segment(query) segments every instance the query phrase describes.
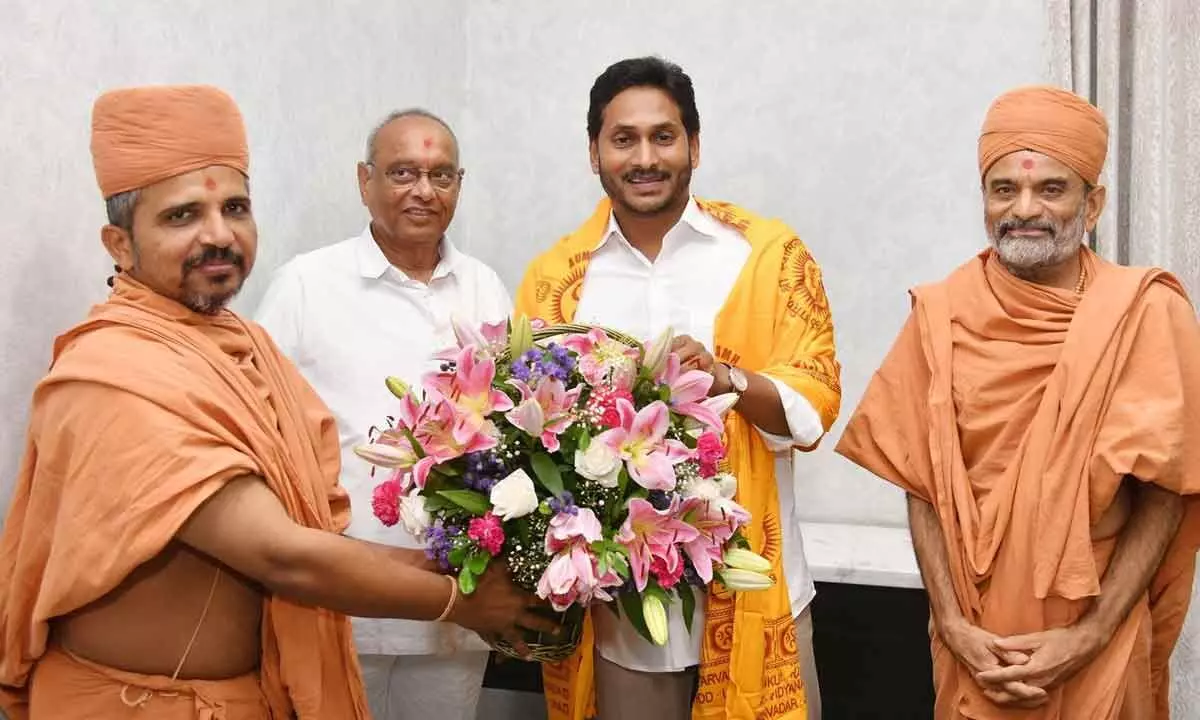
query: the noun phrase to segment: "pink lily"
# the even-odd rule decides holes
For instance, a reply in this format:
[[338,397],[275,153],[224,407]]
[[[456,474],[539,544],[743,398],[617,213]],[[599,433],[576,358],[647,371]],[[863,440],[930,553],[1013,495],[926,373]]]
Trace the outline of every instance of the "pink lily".
[[507,320],[496,323],[483,323],[477,326],[465,322],[460,318],[452,316],[451,323],[454,330],[457,346],[442,351],[435,355],[436,359],[447,360],[456,360],[460,351],[465,348],[470,347],[474,348],[476,356],[496,357],[506,346],[508,339],[508,331]]
[[551,519],[545,539],[545,546],[547,554],[555,553],[574,543],[581,542],[588,544],[601,540],[603,536],[601,523],[590,508],[579,508],[578,514],[558,513]]
[[412,468],[414,483],[424,489],[429,473],[433,467],[465,454],[491,449],[498,444],[498,434],[493,424],[489,422],[475,432],[466,432],[461,418],[450,401],[442,400],[431,405],[422,422],[413,432],[426,454]]
[[631,570],[638,591],[645,590],[653,561],[656,557],[666,561],[668,567],[674,568],[679,561],[677,542],[687,544],[699,537],[699,531],[691,525],[676,518],[674,513],[678,508],[678,499],[673,500],[671,507],[665,510],[656,510],[646,499],[636,498],[628,501],[628,515],[615,539],[628,550]]
[[[723,427],[722,415],[732,406],[726,404],[725,396],[707,397],[713,382],[713,376],[706,372],[698,370],[681,371],[681,365],[677,354],[670,353],[657,380],[669,387],[671,408],[678,414],[694,419],[709,429],[720,433]],[[737,395],[731,395],[735,402]]]
[[638,354],[637,350],[610,338],[602,329],[592,328],[588,333],[571,335],[562,341],[562,345],[579,355],[579,371],[591,386],[607,385],[619,389],[630,389],[637,375],[636,361]]
[[410,431],[420,426],[423,418],[429,411],[429,406],[424,403],[419,403],[412,394],[405,394],[399,401],[398,426],[383,431],[370,443],[354,447],[354,452],[359,456],[375,466],[404,471],[414,467],[423,448],[415,447],[404,430]]
[[559,379],[546,377],[539,381],[536,389],[531,389],[526,382],[516,379],[508,381],[521,392],[521,401],[504,415],[511,423],[533,437],[539,437],[547,451],[556,452],[559,448],[558,435],[565,431],[575,420],[572,413],[583,388],[578,386],[568,391]]
[[457,441],[464,444],[470,437],[484,429],[488,422],[487,417],[494,412],[502,412],[513,408],[512,400],[503,392],[493,387],[492,382],[495,376],[495,361],[488,356],[478,360],[470,346],[460,350],[455,360],[454,372],[432,373],[423,378],[426,389],[440,396],[453,405],[457,419],[455,431]]
[[539,597],[550,600],[552,606],[559,612],[576,603],[586,605],[594,599],[609,602],[612,598],[605,588],[621,586],[622,580],[611,567],[603,574],[599,574],[599,562],[589,544],[602,539],[602,529],[599,521],[590,509],[580,508],[577,515],[561,513],[552,518],[545,540],[547,553],[554,555],[538,582],[536,592]]
[[600,434],[595,440],[605,443],[625,461],[631,478],[645,489],[670,491],[676,484],[674,465],[690,458],[693,452],[678,441],[664,438],[669,425],[669,410],[664,402],[656,401],[637,411],[627,399],[619,398],[615,402],[620,424]]
[[575,604],[586,605],[595,600],[606,602],[613,600],[606,588],[621,586],[622,580],[611,567],[603,576],[598,571],[598,559],[586,545],[576,543],[553,557],[537,583],[536,594],[543,599],[548,599],[555,610],[560,612]]
[[722,562],[724,548],[736,530],[749,523],[751,518],[749,512],[731,499],[719,496],[709,497],[705,493],[690,496],[683,500],[678,510],[678,517],[697,530],[697,536],[691,540],[683,543],[683,547],[700,577],[707,583],[711,581],[713,573],[713,564]]

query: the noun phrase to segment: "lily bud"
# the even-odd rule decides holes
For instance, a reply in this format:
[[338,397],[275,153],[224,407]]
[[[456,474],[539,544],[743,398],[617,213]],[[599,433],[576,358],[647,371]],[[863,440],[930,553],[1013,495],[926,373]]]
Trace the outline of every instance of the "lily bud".
[[660,598],[656,595],[650,593],[643,595],[642,602],[643,617],[649,633],[654,643],[661,646],[666,644],[668,633],[667,616],[665,608]]
[[509,340],[509,348],[512,359],[515,360],[527,351],[533,347],[533,332],[529,317],[522,315],[512,321],[512,331]]
[[674,336],[672,327],[667,327],[659,336],[646,346],[643,364],[653,377],[657,377],[664,369]]
[[721,582],[731,591],[751,591],[767,589],[774,585],[774,581],[771,576],[737,568],[727,567],[719,572]]
[[731,548],[725,552],[723,560],[726,566],[746,570],[757,573],[768,573],[771,568],[770,562],[760,555],[751,551],[741,548]]
[[451,322],[457,342],[461,348],[471,346],[479,350],[485,349],[488,345],[486,338],[478,328],[463,321],[463,319],[452,313]]
[[409,451],[403,448],[381,443],[373,443],[364,445],[355,446],[353,450],[355,454],[369,463],[376,466],[393,469],[408,469],[416,463],[417,458]]
[[410,393],[411,388],[409,384],[398,378],[390,376],[385,379],[386,386],[389,391],[398,398],[402,399]]

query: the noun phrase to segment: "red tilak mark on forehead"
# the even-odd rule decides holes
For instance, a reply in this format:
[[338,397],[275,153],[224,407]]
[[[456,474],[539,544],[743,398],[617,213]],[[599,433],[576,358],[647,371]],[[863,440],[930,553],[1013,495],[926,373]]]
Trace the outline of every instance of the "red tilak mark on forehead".
[[428,137],[427,137],[423,139],[423,144],[426,149],[427,149],[431,147],[433,142],[432,138]]
[[1031,159],[1024,159],[1022,162],[1022,167],[1027,170],[1034,168],[1034,161]]
[[206,178],[204,183],[206,189],[211,191],[216,189],[216,185],[215,181],[211,178]]

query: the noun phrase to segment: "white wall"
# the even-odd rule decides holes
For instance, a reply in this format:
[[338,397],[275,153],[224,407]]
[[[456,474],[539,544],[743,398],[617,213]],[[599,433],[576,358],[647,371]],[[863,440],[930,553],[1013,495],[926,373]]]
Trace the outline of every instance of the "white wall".
[[1040,1],[771,2],[755,4],[751,13],[721,1],[656,3],[652,12],[641,2],[607,3],[603,13],[565,10],[547,13],[539,0],[474,5],[467,17],[467,94],[465,134],[471,183],[463,199],[465,244],[492,264],[514,286],[532,254],[584,220],[602,191],[588,166],[585,124],[589,86],[608,63],[625,56],[659,53],[683,65],[695,83],[701,119],[701,164],[692,181],[697,194],[733,201],[788,221],[823,266],[835,321],[845,389],[842,420],[821,450],[797,463],[805,519],[905,526],[902,495],[831,453],[841,428],[907,312],[906,288],[944,275],[983,244],[975,154],[978,129],[991,98],[1011,85],[1039,80],[1043,64],[1044,17]]
[[[601,192],[587,162],[585,122],[589,85],[607,64],[624,56],[657,52],[682,64],[695,80],[702,121],[702,164],[695,176],[695,191],[785,218],[806,241],[825,270],[844,368],[844,420],[907,310],[906,287],[943,275],[982,244],[973,155],[977,129],[990,98],[1013,84],[1039,79],[1044,24],[1040,2],[908,0],[902,3],[764,2],[751,14],[724,2],[610,3],[598,14],[589,3],[500,2],[460,3],[211,2],[139,3],[122,14],[101,3],[12,3],[0,32],[3,142],[0,183],[8,210],[0,216],[0,234],[10,240],[3,287],[9,311],[0,317],[0,395],[12,411],[0,427],[0,468],[16,467],[30,388],[44,368],[52,337],[103,297],[108,266],[97,237],[103,214],[88,155],[90,105],[107,86],[158,82],[211,82],[228,89],[243,109],[251,142],[253,192],[262,240],[258,266],[235,307],[252,312],[272,269],[295,253],[355,234],[366,218],[356,196],[354,171],[368,128],[390,108],[419,104],[444,114],[460,134],[467,180],[453,234],[462,246],[489,261],[514,288],[531,256],[584,219]],[[798,463],[803,506],[807,519],[903,526],[900,495],[830,452],[841,424],[822,450]]]
[[974,154],[978,128],[989,101],[1006,87],[1043,78],[1045,25],[1041,0],[929,0],[730,3],[725,0],[584,2],[543,0],[410,2],[227,0],[108,3],[0,0],[0,236],[5,239],[0,327],[0,401],[8,411],[0,426],[0,500],[5,508],[21,450],[29,393],[46,366],[52,338],[103,297],[109,267],[97,237],[103,214],[88,153],[90,107],[97,93],[111,86],[158,82],[210,82],[228,89],[243,109],[251,142],[253,191],[260,232],[260,261],[236,308],[252,312],[271,270],[293,254],[356,234],[366,220],[355,193],[354,168],[370,125],[392,108],[422,104],[447,117],[459,134],[468,178],[452,234],[459,244],[492,264],[514,289],[529,258],[584,219],[601,192],[586,159],[587,92],[596,75],[613,60],[637,54],[659,53],[682,64],[695,81],[702,124],[702,165],[693,178],[698,195],[730,200],[790,222],[824,267],[844,370],[843,420],[824,448],[799,463],[800,500],[808,520],[904,526],[900,494],[831,453],[840,429],[907,312],[906,288],[944,275],[983,244]]
[[272,268],[300,250],[310,249],[351,232],[363,223],[355,182],[355,163],[363,152],[367,128],[396,105],[427,104],[457,123],[462,111],[465,70],[461,3],[287,2],[283,0],[102,3],[22,0],[0,0],[0,233],[5,246],[0,272],[0,399],[7,411],[0,425],[0,501],[5,509],[23,443],[30,391],[47,366],[53,335],[82,318],[90,304],[103,299],[111,267],[98,239],[105,212],[94,178],[89,151],[91,105],[99,92],[110,87],[147,83],[204,82],[222,86],[236,99],[246,119],[251,149],[252,188],[261,241],[258,265],[238,304],[243,311],[254,307]]

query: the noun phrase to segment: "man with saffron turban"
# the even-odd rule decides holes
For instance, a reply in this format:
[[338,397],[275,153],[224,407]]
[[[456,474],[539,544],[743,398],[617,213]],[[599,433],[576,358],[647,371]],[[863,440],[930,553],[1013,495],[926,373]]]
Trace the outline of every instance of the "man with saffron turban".
[[111,296],[55,342],[52,367],[35,389],[24,457],[0,545],[0,704],[11,720],[71,720],[145,717],[166,720],[361,719],[369,716],[346,614],[450,621],[482,633],[519,637],[516,625],[552,629],[527,610],[534,600],[497,572],[469,597],[460,596],[454,579],[420,569],[421,553],[352,540],[339,534],[349,521],[347,497],[337,483],[340,448],[332,415],[259,327],[225,309],[253,267],[258,238],[249,200],[247,144],[240,112],[225,92],[207,86],[155,86],[105,92],[93,106],[92,147],[95,171],[110,216],[100,235],[118,270]]
[[746,532],[753,549],[771,561],[772,588],[732,595],[718,585],[698,604],[690,633],[677,604],[670,611],[666,645],[653,645],[607,608],[594,609],[579,653],[545,672],[548,709],[553,720],[581,720],[594,700],[601,720],[633,718],[801,720],[820,716],[809,604],[816,592],[804,558],[794,500],[792,448],[813,450],[836,419],[840,406],[840,388],[831,315],[817,263],[799,238],[780,220],[764,218],[732,204],[694,198],[690,192],[691,173],[700,164],[699,119],[691,80],[678,66],[654,57],[623,60],[607,68],[593,84],[587,121],[591,164],[607,195],[584,224],[533,261],[517,294],[517,312],[552,324],[578,322],[615,328],[650,341],[668,328],[679,334],[674,347],[684,364],[713,374],[710,395],[737,394],[724,426],[730,466],[737,479],[737,501],[753,515]]
[[914,289],[912,313],[848,424],[836,451],[906,491],[914,546],[930,601],[937,718],[1073,720],[1168,717],[1168,660],[1188,610],[1200,530],[1200,326],[1180,282],[1161,269],[1124,267],[1103,260],[1082,243],[1100,217],[1107,196],[1099,181],[1107,149],[1107,123],[1098,109],[1074,94],[1052,87],[1027,87],[997,98],[984,121],[977,153],[990,247],[941,282]]

